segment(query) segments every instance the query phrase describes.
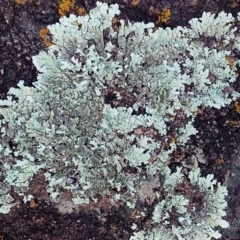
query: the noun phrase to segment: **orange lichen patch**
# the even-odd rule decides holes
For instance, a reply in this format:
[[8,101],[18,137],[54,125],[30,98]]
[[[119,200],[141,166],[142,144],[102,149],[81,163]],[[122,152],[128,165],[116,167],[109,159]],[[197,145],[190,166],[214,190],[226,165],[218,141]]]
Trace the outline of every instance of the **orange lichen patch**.
[[240,114],[240,103],[237,101],[235,101],[234,104],[236,111],[236,112]]
[[81,16],[83,16],[87,15],[87,12],[85,8],[81,7],[76,7],[76,9],[77,13]]
[[139,211],[135,211],[131,213],[130,218],[135,219],[136,218],[140,218],[141,216],[141,212]]
[[14,0],[15,3],[19,5],[23,5],[27,3],[27,1],[30,3],[33,3],[33,0],[19,0]]
[[220,165],[221,165],[225,163],[223,158],[217,158],[216,161],[217,164]]
[[137,6],[139,4],[140,0],[132,0],[131,2],[131,6]]
[[39,36],[42,40],[45,46],[46,45],[48,47],[52,45],[52,43],[50,37],[50,32],[48,28],[44,28],[40,30],[39,35]]
[[75,0],[62,0],[60,4],[59,3],[59,8],[58,12],[61,18],[62,17],[66,15],[66,14],[70,12],[70,11],[73,7],[75,3]]
[[39,205],[32,199],[30,203],[30,208],[35,208]]
[[230,67],[230,68],[234,67],[234,62],[232,58],[230,57],[232,56],[226,56],[225,59],[227,60],[228,64]]
[[238,126],[239,124],[239,122],[235,120],[230,120],[232,121],[228,121],[229,124],[233,126]]
[[70,13],[74,13],[74,14],[82,16],[87,15],[87,12],[85,8],[84,7],[76,6],[76,4],[75,0],[62,0],[59,5],[58,14],[59,12],[60,17],[66,16],[66,15]]
[[23,5],[27,2],[24,0],[14,0],[16,4]]
[[181,154],[176,148],[173,153],[176,158],[180,158],[181,156]]
[[163,23],[165,23],[170,19],[171,13],[170,9],[162,11],[157,11],[157,17],[156,24]]

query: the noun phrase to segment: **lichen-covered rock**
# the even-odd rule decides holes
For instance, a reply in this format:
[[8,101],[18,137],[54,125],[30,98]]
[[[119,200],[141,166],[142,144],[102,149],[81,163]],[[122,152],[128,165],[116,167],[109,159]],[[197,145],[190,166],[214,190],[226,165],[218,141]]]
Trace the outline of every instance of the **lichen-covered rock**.
[[[230,24],[234,19],[231,14],[221,13],[217,17],[209,13],[204,13],[201,19],[194,19],[190,21],[191,28],[182,27],[161,29],[154,29],[154,23],[131,23],[120,20],[118,28],[112,26],[112,18],[120,13],[117,3],[109,6],[105,3],[97,3],[97,7],[86,16],[72,16],[60,18],[59,23],[48,26],[52,37],[52,43],[47,52],[42,51],[32,59],[38,71],[38,80],[33,87],[26,87],[21,80],[16,88],[11,88],[8,94],[8,99],[0,101],[1,127],[1,136],[0,153],[5,184],[13,187],[17,193],[24,195],[34,174],[41,169],[45,169],[45,176],[48,182],[47,188],[53,202],[62,188],[71,190],[73,204],[89,203],[96,200],[99,195],[111,194],[111,201],[123,200],[132,209],[137,201],[144,202],[149,197],[142,194],[149,183],[150,205],[154,200],[153,189],[156,185],[160,190],[155,192],[157,204],[153,213],[154,228],[145,232],[136,232],[132,239],[159,239],[157,235],[171,239],[208,239],[221,236],[213,228],[217,226],[227,227],[227,223],[222,218],[226,204],[224,198],[227,193],[225,188],[216,183],[211,175],[204,178],[199,177],[199,169],[192,170],[188,177],[182,173],[180,168],[173,174],[166,165],[169,156],[179,146],[184,147],[191,135],[198,134],[193,125],[195,114],[200,106],[221,108],[237,98],[240,94],[234,91],[226,91],[235,80],[237,60],[230,65],[227,56],[232,56],[234,48],[239,48],[239,37],[235,36],[237,29]],[[176,190],[183,183],[188,183],[193,195],[196,191],[202,198],[204,209],[196,209],[188,204],[195,204],[189,196]],[[178,117],[179,112],[184,120],[174,129],[174,141],[168,142],[169,127]],[[0,192],[2,208],[3,213],[10,209],[3,196],[6,192]],[[169,226],[171,215],[177,216],[176,225]],[[109,88],[114,94],[114,100],[107,103]],[[131,100],[124,105],[124,96],[131,96]],[[212,41],[207,45],[203,40],[207,38]],[[163,191],[165,198],[160,196]]]

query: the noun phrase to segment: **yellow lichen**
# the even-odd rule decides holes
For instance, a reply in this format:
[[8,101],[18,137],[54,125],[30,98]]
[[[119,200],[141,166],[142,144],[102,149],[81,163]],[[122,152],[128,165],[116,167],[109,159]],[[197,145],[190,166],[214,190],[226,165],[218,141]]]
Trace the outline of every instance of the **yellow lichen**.
[[[23,5],[26,4],[27,0],[18,0],[14,0],[15,3],[19,5]],[[28,3],[33,3],[33,0],[28,0],[30,2]]]
[[70,13],[74,13],[74,14],[82,16],[87,15],[87,12],[85,8],[83,7],[76,6],[75,0],[62,0],[59,5],[58,14],[59,12],[60,17],[66,16],[66,15]]
[[235,101],[234,104],[236,112],[240,114],[240,105],[238,101]]
[[134,219],[142,217],[141,216],[141,212],[139,211],[135,211],[131,213],[130,218]]
[[217,158],[216,161],[217,164],[220,165],[224,164],[224,159],[222,158]]
[[174,153],[174,155],[176,158],[180,158],[181,156],[181,154],[176,148],[173,153]]
[[239,122],[235,120],[230,120],[232,121],[228,121],[229,124],[233,126],[238,126],[239,124]]
[[87,10],[86,12],[85,8],[81,7],[76,7],[76,9],[77,13],[81,16],[83,16],[87,15]]
[[163,23],[165,23],[170,19],[171,13],[170,9],[162,11],[157,11],[157,17],[156,24]]
[[24,5],[25,4],[25,0],[15,0],[15,3],[20,5]]
[[132,6],[137,6],[139,4],[140,0],[132,0],[131,3]]
[[234,67],[234,62],[232,58],[230,57],[232,56],[226,56],[225,59],[227,60],[228,64],[230,67],[230,68]]
[[59,12],[60,17],[62,17],[66,15],[66,14],[70,12],[70,11],[73,7],[75,3],[75,0],[62,0],[60,4],[59,5],[58,14]]
[[30,208],[34,208],[38,207],[38,204],[33,200],[31,200],[30,204]]
[[39,36],[42,40],[45,46],[46,45],[48,47],[52,45],[52,43],[50,39],[50,32],[48,28],[44,28],[40,30],[39,35]]

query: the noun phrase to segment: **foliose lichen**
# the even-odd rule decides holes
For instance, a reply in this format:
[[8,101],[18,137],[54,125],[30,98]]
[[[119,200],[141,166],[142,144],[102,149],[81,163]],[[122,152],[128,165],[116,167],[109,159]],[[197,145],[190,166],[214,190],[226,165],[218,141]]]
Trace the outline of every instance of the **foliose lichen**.
[[[47,189],[53,202],[62,188],[70,190],[73,196],[72,200],[74,204],[88,203],[97,200],[97,196],[108,194],[113,202],[124,201],[130,208],[134,208],[136,203],[146,201],[148,196],[144,196],[147,184],[151,189],[151,183],[157,184],[159,190],[154,191],[156,204],[152,219],[152,229],[142,230],[134,234],[131,239],[162,239],[204,239],[219,238],[220,234],[213,229],[217,226],[228,227],[228,223],[222,219],[225,213],[227,190],[213,179],[212,174],[201,178],[199,167],[185,175],[180,167],[173,173],[168,167],[166,163],[172,153],[178,148],[184,148],[191,135],[198,134],[193,125],[196,112],[201,105],[220,109],[238,98],[240,94],[234,91],[226,91],[236,79],[236,68],[240,61],[234,58],[234,64],[230,66],[226,56],[234,56],[233,49],[239,49],[240,38],[231,23],[235,20],[232,15],[221,12],[216,16],[210,13],[204,13],[201,19],[193,19],[189,22],[190,27],[178,27],[174,29],[154,29],[154,23],[133,23],[120,20],[118,28],[113,27],[112,19],[120,13],[118,5],[109,5],[98,2],[96,8],[92,9],[88,15],[63,17],[55,24],[47,27],[52,35],[52,43],[47,52],[43,51],[32,58],[38,72],[38,81],[34,83],[34,87],[26,87],[21,79],[17,88],[10,88],[7,100],[0,100],[1,128],[1,139],[0,149],[2,177],[5,181],[1,182],[1,213],[9,212],[12,202],[5,197],[10,186],[21,195],[25,194],[31,179],[40,169],[44,169],[48,185]],[[197,195],[202,202],[202,207],[196,206],[193,196]],[[114,90],[114,101],[107,101],[110,89]],[[188,195],[179,190],[184,183],[190,191]],[[175,216],[174,224],[170,225],[171,216]],[[169,143],[170,133],[175,140]],[[183,120],[176,124],[180,114]],[[209,39],[209,44],[204,43],[204,39]],[[130,95],[130,100],[123,99]]]

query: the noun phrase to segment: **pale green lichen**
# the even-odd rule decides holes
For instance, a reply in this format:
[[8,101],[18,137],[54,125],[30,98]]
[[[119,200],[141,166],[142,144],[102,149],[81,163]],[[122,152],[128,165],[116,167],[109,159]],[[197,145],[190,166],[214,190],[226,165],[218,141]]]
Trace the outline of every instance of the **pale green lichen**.
[[[120,13],[117,3],[109,6],[105,3],[97,3],[97,7],[86,16],[71,16],[61,18],[58,23],[48,26],[52,37],[52,43],[47,52],[41,52],[32,59],[38,71],[38,81],[34,83],[34,87],[26,87],[21,80],[16,88],[11,88],[8,94],[8,99],[0,101],[1,125],[1,136],[0,153],[2,165],[2,176],[6,185],[12,186],[17,193],[24,196],[33,176],[41,169],[45,169],[45,177],[48,182],[47,189],[53,202],[58,197],[61,188],[71,190],[73,204],[89,203],[97,200],[97,196],[109,194],[113,189],[117,192],[111,196],[111,202],[124,201],[128,207],[134,208],[137,201],[142,203],[148,199],[146,187],[149,183],[150,204],[157,200],[152,220],[153,228],[145,231],[136,232],[132,239],[174,239],[207,239],[221,235],[213,230],[217,226],[227,227],[227,223],[221,219],[224,215],[226,188],[221,186],[210,176],[200,178],[198,168],[187,176],[183,174],[180,168],[174,173],[165,165],[176,147],[183,148],[191,136],[198,132],[193,126],[195,113],[200,106],[221,108],[239,97],[240,93],[225,91],[236,78],[236,67],[239,61],[230,67],[225,57],[231,55],[234,48],[239,48],[239,37],[235,36],[236,28],[232,28],[230,23],[234,20],[231,14],[221,13],[216,17],[209,13],[204,13],[201,19],[194,19],[190,21],[191,28],[182,27],[153,29],[154,23],[133,23],[121,21],[118,29],[112,28],[112,18]],[[189,210],[187,206],[191,201],[183,194],[176,194],[177,187],[185,181],[194,190],[198,189],[206,209],[200,213],[193,208]],[[181,112],[182,121],[173,128],[175,141],[168,142],[170,127]],[[170,212],[174,206],[180,226],[169,227]],[[1,212],[6,213],[12,205],[9,199],[1,198]],[[111,103],[106,104],[109,88],[113,88],[117,98]],[[124,93],[131,96],[131,103],[116,105],[116,102],[124,99]],[[203,43],[203,37],[215,37],[209,46]],[[224,46],[231,42],[234,47],[230,50],[224,50]],[[153,185],[159,187],[159,191],[153,191]],[[165,199],[161,199],[161,190],[165,195]],[[121,189],[126,189],[122,195]],[[0,192],[2,197],[6,192]]]

